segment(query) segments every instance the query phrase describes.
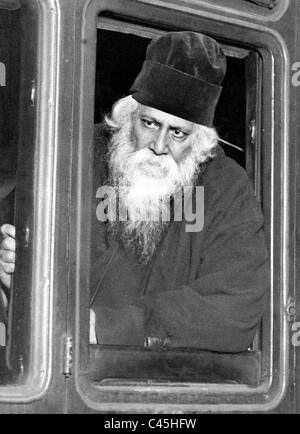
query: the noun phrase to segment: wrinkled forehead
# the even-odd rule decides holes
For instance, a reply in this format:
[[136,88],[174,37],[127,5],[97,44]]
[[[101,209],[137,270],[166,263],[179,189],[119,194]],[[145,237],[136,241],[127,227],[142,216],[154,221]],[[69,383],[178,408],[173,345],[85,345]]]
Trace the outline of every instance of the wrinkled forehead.
[[153,120],[160,124],[167,125],[171,127],[183,129],[187,129],[191,131],[194,129],[195,124],[189,121],[173,115],[145,105],[140,105],[139,115],[149,118],[149,120]]

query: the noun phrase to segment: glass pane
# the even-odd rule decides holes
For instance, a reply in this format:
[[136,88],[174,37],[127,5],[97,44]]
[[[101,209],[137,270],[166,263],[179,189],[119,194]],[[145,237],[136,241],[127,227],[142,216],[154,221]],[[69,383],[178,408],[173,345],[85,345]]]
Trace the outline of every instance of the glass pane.
[[[4,251],[11,252],[15,249],[12,245],[14,238],[11,231],[13,226],[17,228],[16,249],[16,272],[13,276],[11,265],[12,259],[5,255],[7,274],[11,279],[10,286],[6,281],[1,283],[0,343],[4,349],[0,352],[2,373],[5,366],[9,371],[9,375],[19,376],[21,370],[25,376],[29,361],[28,356],[31,311],[30,302],[30,291],[29,266],[31,254],[28,242],[24,242],[25,235],[24,227],[30,228],[30,216],[32,212],[33,182],[33,164],[34,156],[36,104],[33,95],[33,88],[37,78],[37,46],[38,36],[37,31],[38,17],[35,2],[31,1],[22,1],[4,2],[0,1],[0,29],[1,63],[5,72],[5,81],[2,75],[0,110],[0,226],[11,225],[2,230],[2,245]],[[3,375],[3,382],[7,383],[7,376]]]

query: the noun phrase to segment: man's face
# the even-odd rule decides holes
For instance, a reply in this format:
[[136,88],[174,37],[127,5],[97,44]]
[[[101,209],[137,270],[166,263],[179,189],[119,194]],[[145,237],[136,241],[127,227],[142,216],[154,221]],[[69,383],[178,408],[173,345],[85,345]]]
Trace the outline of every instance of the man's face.
[[130,247],[139,252],[140,259],[146,262],[151,258],[157,244],[161,239],[170,221],[159,218],[170,214],[170,199],[185,186],[192,186],[201,170],[201,165],[208,157],[208,151],[216,145],[205,131],[195,124],[164,112],[145,106],[136,106],[131,110],[124,104],[123,108],[118,105],[118,113],[122,120],[122,125],[112,136],[110,144],[109,164],[110,174],[114,186],[127,188],[119,190],[121,200],[128,212],[129,220],[120,224],[111,224],[111,231],[116,230],[118,235],[122,239],[125,246]]
[[[136,150],[148,149],[152,152],[152,156],[157,158],[158,165],[162,156],[167,156],[172,157],[174,161],[178,164],[182,163],[191,151],[192,145],[192,134],[194,130],[194,124],[190,122],[172,115],[147,106],[142,106],[138,114],[133,121],[132,129]],[[153,161],[153,166],[156,164]]]

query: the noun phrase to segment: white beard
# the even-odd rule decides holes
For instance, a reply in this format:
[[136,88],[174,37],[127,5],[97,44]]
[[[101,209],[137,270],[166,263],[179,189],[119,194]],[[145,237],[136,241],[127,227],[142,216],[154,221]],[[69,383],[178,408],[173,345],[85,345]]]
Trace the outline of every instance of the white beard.
[[146,148],[136,151],[131,135],[130,127],[126,126],[114,134],[111,140],[109,158],[110,176],[114,187],[119,189],[120,194],[119,201],[127,207],[129,220],[125,222],[110,222],[110,233],[121,240],[125,248],[132,250],[140,263],[147,263],[151,260],[169,225],[170,207],[170,199],[184,186],[194,186],[195,179],[200,171],[200,164],[199,160],[192,150],[187,158],[178,165],[170,155],[155,156],[151,150]]

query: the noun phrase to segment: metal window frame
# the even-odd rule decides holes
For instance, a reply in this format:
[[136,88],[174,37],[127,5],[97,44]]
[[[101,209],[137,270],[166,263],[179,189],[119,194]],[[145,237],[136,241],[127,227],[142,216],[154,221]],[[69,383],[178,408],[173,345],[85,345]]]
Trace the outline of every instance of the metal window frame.
[[247,1],[255,4],[262,7],[271,8],[271,9],[278,5],[278,0],[245,0]]
[[[87,370],[89,350],[81,351],[87,343],[88,291],[88,266],[82,266],[80,271],[76,270],[74,374],[76,389],[81,399],[90,409],[98,411],[154,412],[175,411],[179,408],[186,412],[268,411],[278,406],[286,393],[289,371],[289,346],[288,317],[286,313],[290,293],[289,282],[289,270],[291,254],[289,247],[289,111],[289,53],[284,40],[278,32],[253,22],[208,12],[200,8],[189,10],[188,16],[182,7],[170,14],[170,8],[177,6],[177,2],[165,1],[158,6],[156,1],[146,4],[146,1],[91,0],[85,4],[82,16],[78,17],[78,22],[82,29],[81,40],[88,41],[82,48],[80,61],[80,88],[78,130],[79,144],[76,150],[77,160],[77,186],[78,190],[76,230],[77,235],[76,264],[82,264],[81,259],[89,256],[84,243],[88,234],[86,230],[86,222],[80,214],[84,205],[84,194],[81,186],[84,167],[88,162],[87,148],[92,150],[93,110],[86,110],[93,106],[93,86],[95,78],[91,65],[95,65],[96,25],[98,13],[110,11],[121,17],[127,17],[139,23],[144,22],[151,16],[151,27],[178,29],[188,28],[197,31],[202,31],[236,45],[259,51],[264,64],[263,77],[263,129],[262,133],[265,183],[263,192],[264,200],[268,205],[267,215],[271,235],[269,241],[271,253],[271,296],[269,308],[270,317],[268,334],[264,337],[268,346],[263,355],[263,365],[265,372],[262,383],[258,388],[228,385],[222,386],[197,384],[174,387],[170,390],[163,386],[156,385],[151,387],[101,387],[89,383]],[[235,41],[232,35],[238,31],[239,39]],[[275,279],[275,269],[277,274],[279,278]],[[275,172],[281,175],[275,178]]]
[[[291,0],[279,0],[278,4],[275,8],[271,9],[264,8],[260,6],[246,2],[242,5],[239,0],[162,0],[153,0],[151,4],[159,6],[163,4],[167,6],[171,4],[180,10],[185,13],[196,13],[201,9],[213,16],[216,12],[216,11],[223,15],[234,16],[238,19],[253,20],[262,22],[263,24],[271,21],[276,22],[282,18],[289,7]],[[147,3],[147,0],[140,0],[144,3]]]
[[[54,217],[56,196],[55,180],[57,139],[57,106],[58,102],[57,87],[57,69],[59,53],[58,45],[60,12],[56,0],[31,0],[32,4],[37,8],[39,16],[39,33],[37,49],[38,67],[36,90],[37,112],[36,123],[34,185],[36,201],[33,211],[34,228],[32,236],[33,255],[32,262],[32,270],[27,270],[32,274],[31,305],[32,311],[30,337],[30,361],[26,378],[19,382],[0,387],[0,404],[24,404],[40,399],[46,395],[52,374],[52,364],[53,338],[52,334],[53,322],[53,253],[54,249],[53,242]],[[6,7],[8,2],[0,0],[0,7]]]

